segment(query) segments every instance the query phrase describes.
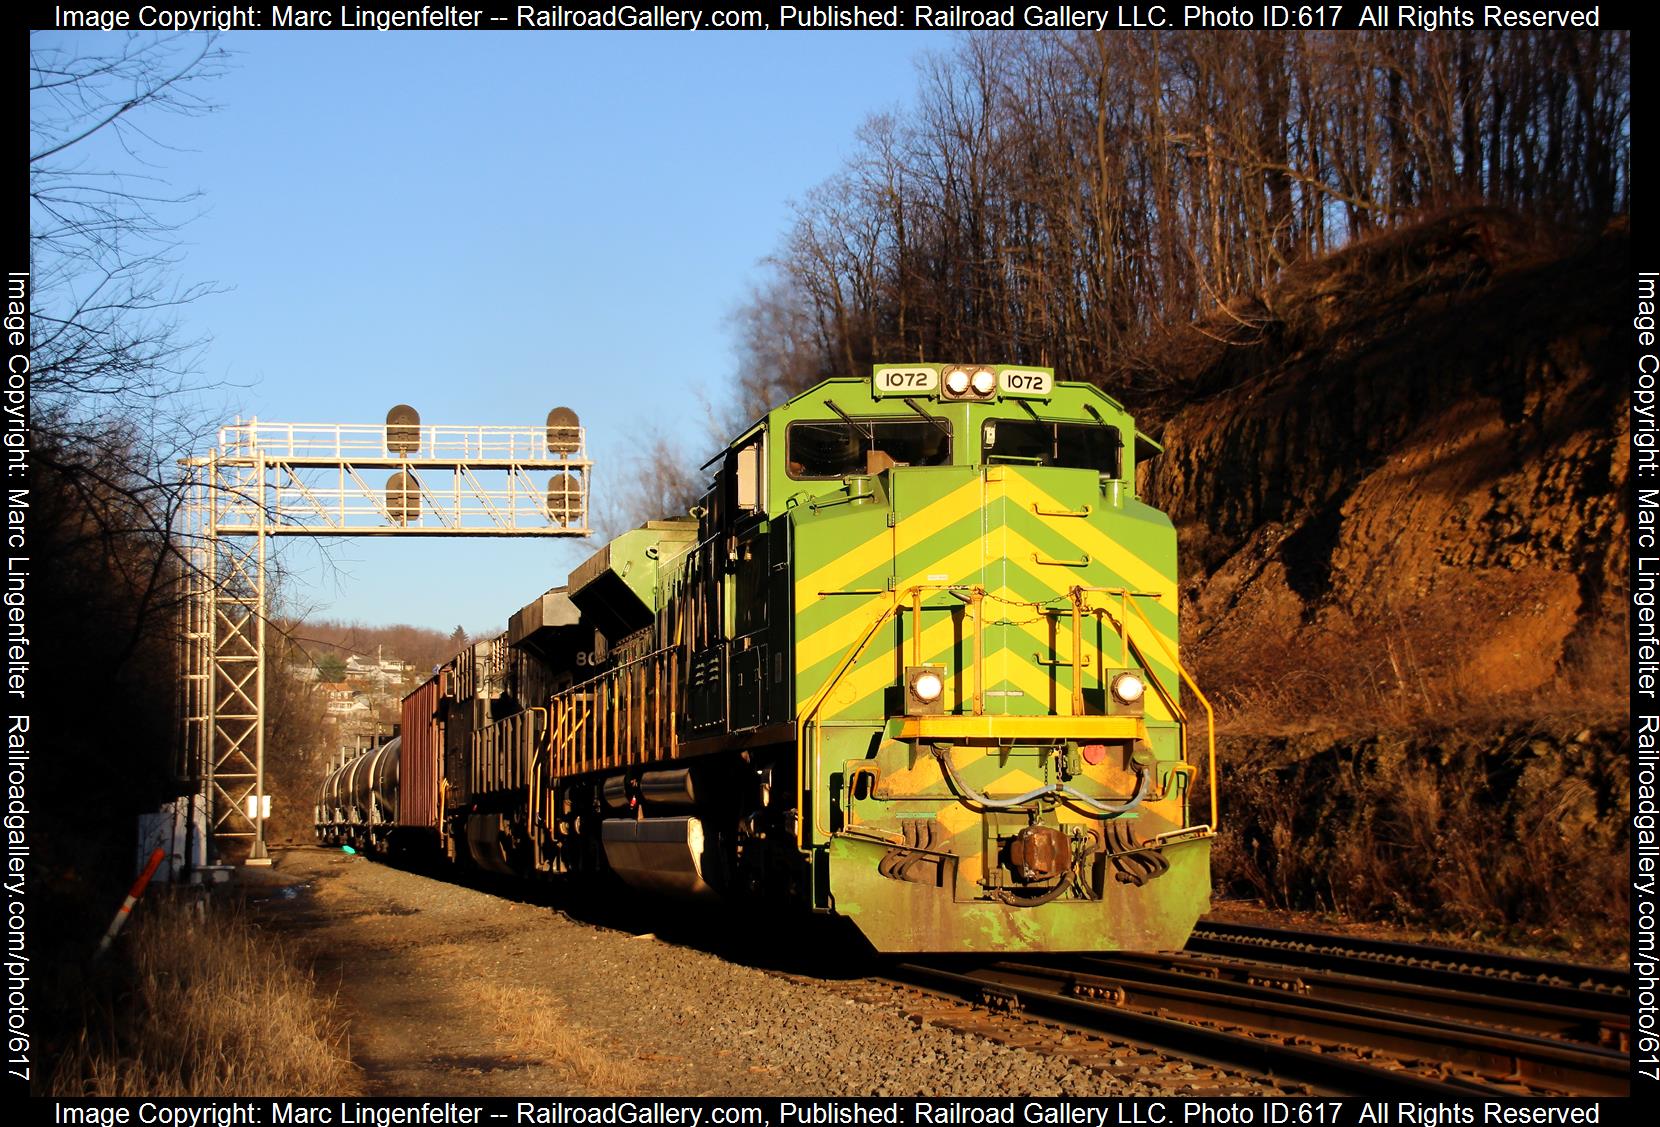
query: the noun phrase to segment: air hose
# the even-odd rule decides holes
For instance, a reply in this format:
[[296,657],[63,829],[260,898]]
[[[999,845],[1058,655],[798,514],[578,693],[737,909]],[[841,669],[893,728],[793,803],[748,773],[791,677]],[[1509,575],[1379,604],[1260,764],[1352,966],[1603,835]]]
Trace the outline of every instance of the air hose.
[[1118,804],[1103,803],[1063,783],[1037,788],[1025,794],[1009,798],[993,799],[979,793],[961,779],[947,751],[934,746],[933,753],[953,787],[964,801],[992,809],[1009,809],[1044,797],[1055,796],[1062,801],[1102,818],[1110,818],[1134,811],[1146,798],[1151,782],[1151,773],[1137,764],[1137,791],[1127,800]]

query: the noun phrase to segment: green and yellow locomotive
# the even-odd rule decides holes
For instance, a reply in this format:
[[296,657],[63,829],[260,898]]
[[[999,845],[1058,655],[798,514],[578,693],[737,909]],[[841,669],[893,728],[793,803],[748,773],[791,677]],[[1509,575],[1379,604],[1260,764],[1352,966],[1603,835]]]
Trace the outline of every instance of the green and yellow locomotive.
[[[1205,810],[1191,808],[1197,771],[1213,771],[1207,707],[1178,662],[1175,535],[1168,519],[1136,498],[1135,464],[1157,452],[1118,403],[1091,385],[1056,381],[1050,369],[997,365],[877,365],[870,379],[830,379],[768,413],[717,457],[712,489],[690,518],[650,523],[607,544],[557,588],[520,611],[502,637],[467,650],[406,702],[396,798],[365,810],[319,806],[319,833],[366,844],[433,834],[453,856],[501,870],[613,876],[638,889],[800,905],[848,916],[878,951],[1064,951],[1179,948],[1208,902],[1216,787]],[[1205,748],[1190,747],[1185,699],[1204,709]]]

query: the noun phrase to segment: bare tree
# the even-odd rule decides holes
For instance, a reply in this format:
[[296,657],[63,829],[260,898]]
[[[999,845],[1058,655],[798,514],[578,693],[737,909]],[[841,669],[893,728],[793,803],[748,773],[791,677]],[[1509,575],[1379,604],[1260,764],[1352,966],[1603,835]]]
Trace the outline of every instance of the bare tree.
[[[32,423],[36,474],[50,474],[81,510],[81,535],[112,541],[141,535],[160,550],[138,554],[149,575],[140,585],[138,624],[165,600],[160,593],[181,495],[174,462],[194,446],[204,425],[187,407],[201,341],[180,331],[177,311],[214,287],[176,281],[178,229],[193,214],[194,193],[173,194],[152,171],[155,152],[165,147],[152,130],[157,114],[198,115],[212,110],[200,89],[223,71],[225,56],[212,35],[133,35],[97,39],[30,33],[30,303]],[[82,52],[93,44],[115,44],[108,51]]]
[[[93,41],[32,34],[30,63],[30,256],[32,273],[33,391],[51,419],[70,426],[110,412],[149,414],[158,406],[174,412],[171,398],[189,385],[198,341],[180,336],[177,309],[209,292],[211,286],[177,282],[177,231],[190,214],[195,193],[173,194],[149,170],[150,153],[163,146],[148,125],[156,113],[198,115],[213,109],[200,95],[201,85],[221,74],[226,57],[211,35],[126,36],[108,53],[80,54],[70,49]],[[105,166],[116,159],[132,166],[124,170]]]
[[830,374],[813,315],[814,303],[800,291],[790,273],[775,265],[769,278],[753,290],[749,298],[728,319],[738,341],[739,366],[727,433]]
[[311,664],[311,653],[291,634],[280,629],[268,631],[266,651],[266,787],[274,797],[272,817],[266,828],[267,840],[303,840],[310,837],[316,791],[333,752],[324,696],[316,681],[296,676],[293,669]]
[[651,520],[685,517],[702,498],[708,487],[706,476],[699,471],[683,443],[660,430],[652,429],[647,432],[609,479],[619,484],[601,497],[595,506],[594,525],[602,537],[609,539]]
[[43,895],[41,949],[68,954],[84,950],[88,909],[130,879],[131,817],[178,793],[174,614],[182,565],[172,533],[181,495],[172,461],[191,446],[196,423],[179,397],[193,388],[198,343],[180,329],[179,308],[208,290],[175,282],[178,228],[192,213],[191,196],[164,188],[152,163],[164,146],[152,130],[166,115],[206,113],[200,86],[221,71],[225,57],[210,36],[83,36],[36,33],[30,41],[30,244],[29,318],[31,370],[30,555],[52,561],[30,576],[32,667],[29,704],[48,755],[34,767],[43,801],[34,815]]
[[1500,204],[1560,225],[1595,228],[1630,207],[1630,38],[1625,31],[1568,31],[1541,33],[1261,33],[968,35],[950,55],[924,59],[915,110],[867,122],[845,167],[804,197],[780,249],[768,262],[774,276],[738,314],[741,400],[762,407],[813,376],[855,373],[872,360],[911,357],[998,359],[1054,365],[1075,376],[1134,386],[1150,337],[1266,285],[1290,264],[1431,209],[1478,202]]

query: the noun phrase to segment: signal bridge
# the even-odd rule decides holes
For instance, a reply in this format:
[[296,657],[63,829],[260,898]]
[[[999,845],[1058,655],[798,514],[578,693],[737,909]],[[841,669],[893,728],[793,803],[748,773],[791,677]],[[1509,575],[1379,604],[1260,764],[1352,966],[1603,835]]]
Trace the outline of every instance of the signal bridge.
[[[541,427],[423,425],[414,409],[400,404],[382,425],[240,421],[221,428],[213,450],[182,462],[186,486],[182,539],[187,567],[180,660],[182,695],[179,773],[193,781],[215,855],[233,839],[251,839],[249,863],[269,863],[263,834],[269,803],[265,790],[264,757],[268,538],[275,536],[587,536],[591,467],[579,418],[569,408],[554,408]],[[187,848],[187,864],[198,869],[208,862],[209,840],[196,840]]]

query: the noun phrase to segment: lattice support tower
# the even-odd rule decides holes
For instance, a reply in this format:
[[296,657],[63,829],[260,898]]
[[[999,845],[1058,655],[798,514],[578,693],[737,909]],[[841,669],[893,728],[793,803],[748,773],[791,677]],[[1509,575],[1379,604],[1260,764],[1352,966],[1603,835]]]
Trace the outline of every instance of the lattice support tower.
[[587,536],[591,471],[583,430],[568,409],[551,412],[548,425],[523,427],[419,425],[410,409],[399,407],[384,425],[239,422],[220,429],[217,444],[207,455],[184,460],[186,499],[181,532],[188,572],[180,642],[182,736],[179,769],[197,782],[216,856],[231,839],[251,839],[249,861],[264,862],[266,643],[269,541],[273,536]]

